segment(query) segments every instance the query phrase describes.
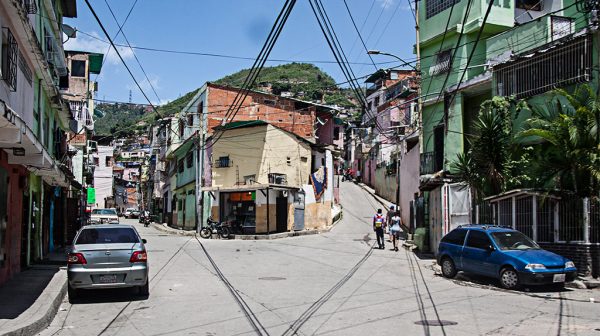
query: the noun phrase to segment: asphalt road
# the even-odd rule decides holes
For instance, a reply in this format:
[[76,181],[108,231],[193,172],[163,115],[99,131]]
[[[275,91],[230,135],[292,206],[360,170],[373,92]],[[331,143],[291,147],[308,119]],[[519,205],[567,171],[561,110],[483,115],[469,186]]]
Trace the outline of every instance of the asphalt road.
[[420,258],[402,249],[398,252],[390,251],[391,243],[386,244],[387,250],[373,249],[374,237],[370,221],[378,205],[371,196],[349,181],[340,186],[345,218],[327,234],[266,241],[198,240],[194,238],[168,235],[137,224],[138,230],[148,241],[147,246],[151,269],[150,297],[141,300],[130,290],[91,291],[81,303],[71,305],[65,300],[52,324],[42,335],[332,335],[600,335],[600,304],[590,302],[591,296],[600,302],[600,291],[566,289],[562,291],[540,288],[523,291],[507,291],[496,288],[492,279],[448,280],[436,274],[433,260]]

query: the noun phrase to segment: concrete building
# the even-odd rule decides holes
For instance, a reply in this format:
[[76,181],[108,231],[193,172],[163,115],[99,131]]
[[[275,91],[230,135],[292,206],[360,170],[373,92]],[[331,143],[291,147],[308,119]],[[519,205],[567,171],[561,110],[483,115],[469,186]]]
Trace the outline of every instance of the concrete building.
[[25,267],[43,258],[57,247],[65,245],[68,240],[68,229],[73,223],[69,214],[73,211],[68,201],[80,184],[73,182],[71,154],[67,147],[67,134],[72,116],[71,110],[61,95],[61,84],[69,80],[68,64],[65,58],[62,41],[62,18],[77,16],[76,2],[72,0],[55,1],[0,1],[1,50],[0,114],[0,284]]
[[114,164],[113,151],[113,146],[98,146],[98,150],[97,153],[92,154],[94,166],[95,166],[94,173],[93,186],[95,190],[96,203],[91,207],[96,208],[107,208],[107,200],[111,199],[113,195],[113,168]]
[[[317,148],[315,144],[299,136],[262,121],[239,121],[228,124],[218,129],[222,137],[212,145],[212,186],[203,188],[213,197],[211,211],[212,218],[236,222],[241,225],[245,233],[268,233],[307,229],[322,228],[331,224],[333,196],[333,162],[330,150]],[[312,180],[319,174],[320,181]]]

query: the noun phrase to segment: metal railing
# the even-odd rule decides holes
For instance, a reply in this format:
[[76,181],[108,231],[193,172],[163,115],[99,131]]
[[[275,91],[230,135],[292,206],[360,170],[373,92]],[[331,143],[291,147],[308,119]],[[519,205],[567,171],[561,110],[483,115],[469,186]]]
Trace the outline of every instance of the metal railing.
[[433,152],[425,152],[420,155],[420,173],[421,175],[430,174],[434,173],[439,170],[436,166],[435,157],[435,153]]

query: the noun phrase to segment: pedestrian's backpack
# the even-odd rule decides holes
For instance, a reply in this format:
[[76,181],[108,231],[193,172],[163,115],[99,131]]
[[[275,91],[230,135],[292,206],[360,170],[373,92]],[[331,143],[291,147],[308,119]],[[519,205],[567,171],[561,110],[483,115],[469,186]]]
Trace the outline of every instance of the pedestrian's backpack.
[[385,219],[384,218],[381,214],[376,214],[375,217],[375,227],[377,228],[381,228],[383,225]]

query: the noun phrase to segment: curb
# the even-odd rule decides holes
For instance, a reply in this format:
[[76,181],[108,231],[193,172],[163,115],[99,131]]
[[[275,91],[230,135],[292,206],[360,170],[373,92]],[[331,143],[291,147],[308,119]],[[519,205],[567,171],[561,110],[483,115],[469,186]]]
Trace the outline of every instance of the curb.
[[33,335],[38,333],[48,327],[54,318],[67,292],[67,275],[66,268],[62,268],[55,274],[43,292],[29,309],[20,315],[17,320],[27,314],[28,311],[32,311],[32,316],[28,316],[26,321],[14,326],[12,330],[6,331],[0,331],[0,336],[12,336]]
[[[244,240],[266,240],[279,239],[291,237],[295,237],[318,234],[328,232],[343,219],[343,208],[334,218],[333,224],[323,229],[317,229],[302,231],[297,231],[278,233],[267,235],[232,235],[231,239]],[[156,230],[170,234],[185,236],[195,236],[197,231],[176,229],[166,226],[165,224],[151,223],[151,226]]]
[[171,234],[186,236],[194,236],[196,235],[196,231],[192,230],[184,230],[176,229],[166,226],[165,224],[151,223],[152,227],[159,231],[160,231]]

